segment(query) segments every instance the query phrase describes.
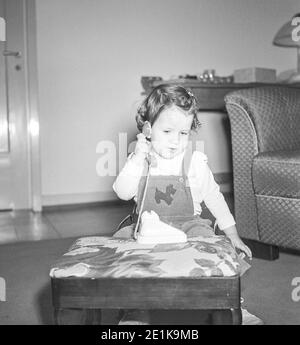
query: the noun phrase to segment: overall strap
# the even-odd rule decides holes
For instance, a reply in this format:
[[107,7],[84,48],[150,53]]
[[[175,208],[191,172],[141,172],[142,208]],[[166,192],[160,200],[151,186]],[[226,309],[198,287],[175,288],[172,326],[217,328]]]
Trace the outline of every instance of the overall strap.
[[182,167],[181,169],[182,173],[182,177],[186,180],[184,181],[188,182],[188,174],[190,167],[193,154],[193,152],[195,151],[188,148],[187,149],[184,155],[182,162]]
[[[138,211],[137,220],[134,229],[134,233],[133,235],[134,239],[137,239],[137,233],[139,229],[139,225],[142,212],[146,195],[147,191],[148,184],[150,176],[150,167],[151,163],[149,162],[147,162],[144,166],[143,173],[146,173],[146,177],[144,186],[143,187],[142,199],[141,202],[140,207]],[[134,210],[135,213],[137,211],[137,207],[135,207]]]

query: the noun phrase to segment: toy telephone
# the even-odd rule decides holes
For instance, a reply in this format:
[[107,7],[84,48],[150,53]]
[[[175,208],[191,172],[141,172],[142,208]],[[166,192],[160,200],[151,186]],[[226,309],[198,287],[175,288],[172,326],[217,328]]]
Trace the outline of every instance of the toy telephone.
[[[150,173],[150,168],[152,161],[151,155],[152,154],[148,153],[147,158],[148,165],[147,170],[146,182],[144,188],[141,205],[138,215],[138,217],[136,225],[134,231],[134,238],[137,239],[137,234],[140,222],[140,220],[143,208],[145,198],[148,184]],[[149,121],[145,121],[144,126],[143,124],[142,132],[145,136],[148,141],[151,141],[151,136],[152,130],[151,125]]]
[[[151,141],[151,137],[152,131],[151,125],[149,121],[145,121],[144,126],[143,124],[142,132],[145,136],[147,141]],[[150,152],[147,156],[147,161],[150,166],[152,162],[152,158]]]
[[146,139],[151,140],[151,138],[152,130],[151,125],[149,121],[146,121],[143,126],[142,131],[143,134],[145,135]]
[[[178,243],[187,241],[187,237],[185,233],[165,223],[160,221],[159,216],[153,211],[149,212],[147,211],[143,212],[144,205],[150,174],[150,166],[155,164],[155,157],[151,157],[150,152],[147,156],[147,161],[148,163],[146,180],[144,188],[136,225],[135,225],[133,237],[137,242],[141,244],[170,243]],[[143,126],[142,133],[145,135],[146,139],[150,141],[152,132],[150,121],[146,121]]]

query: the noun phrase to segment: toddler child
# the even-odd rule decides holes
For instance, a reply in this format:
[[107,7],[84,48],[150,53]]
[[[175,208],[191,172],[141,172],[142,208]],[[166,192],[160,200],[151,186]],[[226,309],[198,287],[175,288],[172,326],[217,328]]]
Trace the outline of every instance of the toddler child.
[[[203,201],[215,218],[218,226],[230,240],[233,246],[242,251],[251,258],[252,254],[250,249],[243,242],[239,236],[235,225],[235,221],[208,165],[206,155],[199,151],[192,152],[188,148],[190,133],[198,128],[199,124],[197,117],[197,103],[195,97],[190,91],[179,85],[163,84],[155,88],[146,98],[138,110],[136,117],[137,127],[141,132],[137,137],[137,142],[134,153],[130,154],[123,168],[113,184],[113,188],[120,199],[127,200],[134,199],[137,206],[137,211],[155,211],[159,216],[161,220],[180,229],[186,233],[188,237],[214,235],[213,229],[209,220],[201,218],[201,205]],[[133,237],[134,224],[117,230],[114,236],[121,237]],[[147,126],[151,140],[148,140],[142,131]],[[144,189],[147,182],[147,190],[144,196]],[[147,173],[149,173],[149,178],[147,181]]]

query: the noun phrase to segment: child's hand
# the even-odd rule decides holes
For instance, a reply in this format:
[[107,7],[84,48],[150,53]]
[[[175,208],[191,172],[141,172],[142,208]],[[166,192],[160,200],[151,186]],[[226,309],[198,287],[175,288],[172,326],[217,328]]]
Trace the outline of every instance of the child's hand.
[[142,159],[145,159],[147,155],[148,154],[149,154],[151,146],[151,143],[147,141],[145,135],[142,133],[141,133],[137,135],[137,141],[135,149],[135,155],[136,155]]
[[251,261],[252,257],[252,253],[249,247],[245,245],[243,241],[242,241],[238,235],[234,234],[232,235],[227,235],[235,249],[239,249],[245,253],[249,258]]

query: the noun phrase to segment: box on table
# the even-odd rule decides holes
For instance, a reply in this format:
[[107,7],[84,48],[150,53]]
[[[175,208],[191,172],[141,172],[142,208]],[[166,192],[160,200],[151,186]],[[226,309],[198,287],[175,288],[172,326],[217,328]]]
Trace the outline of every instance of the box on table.
[[239,69],[234,71],[234,82],[237,83],[262,82],[265,83],[275,83],[276,81],[276,70],[274,69],[262,68],[254,67],[252,68],[247,68]]

